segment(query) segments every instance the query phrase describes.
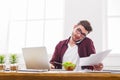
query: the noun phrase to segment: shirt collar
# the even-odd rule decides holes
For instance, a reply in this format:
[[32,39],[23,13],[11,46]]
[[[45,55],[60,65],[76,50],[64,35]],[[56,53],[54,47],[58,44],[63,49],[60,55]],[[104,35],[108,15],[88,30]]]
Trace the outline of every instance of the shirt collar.
[[[65,44],[67,45],[68,44],[71,37],[71,36],[66,40]],[[77,45],[81,43],[81,41],[83,41],[86,37],[85,38],[75,44]]]
[[68,44],[71,37],[71,36],[66,40],[65,44]]

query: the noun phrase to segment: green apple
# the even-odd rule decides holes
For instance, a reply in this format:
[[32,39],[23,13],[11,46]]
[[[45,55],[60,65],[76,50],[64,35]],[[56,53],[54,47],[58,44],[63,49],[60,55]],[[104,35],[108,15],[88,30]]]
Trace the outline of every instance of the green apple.
[[76,66],[77,65],[71,62],[65,62],[62,64],[65,69],[65,70],[70,71],[74,70]]

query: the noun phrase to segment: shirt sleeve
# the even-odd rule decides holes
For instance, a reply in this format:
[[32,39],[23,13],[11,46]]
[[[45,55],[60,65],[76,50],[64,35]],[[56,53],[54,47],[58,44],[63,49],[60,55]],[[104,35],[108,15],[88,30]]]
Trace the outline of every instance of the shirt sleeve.
[[91,54],[95,54],[96,52],[94,44],[92,40],[90,38],[90,40],[87,46],[88,48],[88,53]]
[[[96,52],[94,44],[92,40],[90,38],[88,42],[87,40],[88,44],[87,42],[87,51],[88,55],[95,54]],[[84,69],[88,69],[93,70],[94,69],[92,65],[90,66],[83,66],[80,68]]]
[[59,65],[61,69],[61,65],[59,64],[54,63],[57,62],[61,63],[60,62],[60,58],[59,60],[60,54],[60,49],[61,43],[59,42],[56,46],[54,52],[50,61],[50,63],[54,65],[56,67],[54,68],[59,68]]

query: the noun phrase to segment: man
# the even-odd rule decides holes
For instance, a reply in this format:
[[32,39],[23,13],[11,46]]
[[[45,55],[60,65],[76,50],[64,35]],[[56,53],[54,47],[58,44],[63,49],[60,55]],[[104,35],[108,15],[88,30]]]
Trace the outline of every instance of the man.
[[[90,38],[86,37],[92,30],[91,24],[86,20],[84,20],[80,21],[77,25],[74,26],[71,36],[68,39],[60,41],[57,45],[55,49],[54,53],[51,60],[50,59],[51,67],[51,68],[60,69],[62,69],[62,65],[60,65],[64,62],[69,61],[73,63],[77,63],[78,59],[78,58],[87,57],[91,55],[91,54],[95,54],[96,52],[95,53],[95,48],[93,42]],[[98,64],[89,66],[83,66],[80,68],[85,69],[98,70],[98,71],[102,70],[103,66],[103,64],[101,63]]]

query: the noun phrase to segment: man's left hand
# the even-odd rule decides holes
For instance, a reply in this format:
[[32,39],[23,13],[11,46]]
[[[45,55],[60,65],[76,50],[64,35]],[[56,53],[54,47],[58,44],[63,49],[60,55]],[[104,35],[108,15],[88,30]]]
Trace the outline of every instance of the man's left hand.
[[99,71],[103,69],[103,65],[104,64],[100,63],[96,65],[93,65],[93,67],[95,71]]

